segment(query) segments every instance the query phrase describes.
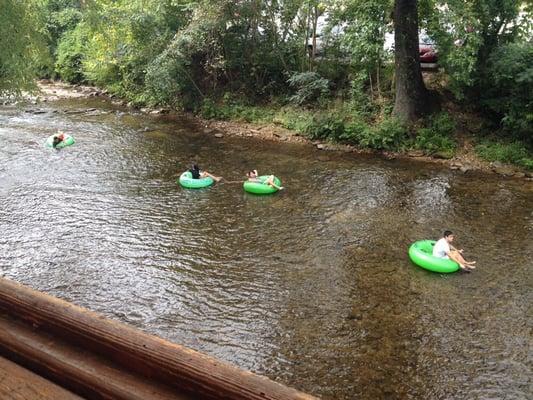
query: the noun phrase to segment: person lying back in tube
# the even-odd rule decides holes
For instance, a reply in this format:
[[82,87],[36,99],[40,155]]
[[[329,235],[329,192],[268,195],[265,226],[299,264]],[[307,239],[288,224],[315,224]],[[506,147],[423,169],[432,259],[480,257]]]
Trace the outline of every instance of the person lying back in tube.
[[213,179],[214,181],[219,182],[222,178],[223,177],[218,177],[213,175],[206,171],[201,171],[199,167],[196,163],[194,163],[189,170],[191,173],[193,179],[199,179],[209,177]]
[[259,183],[266,184],[278,190],[282,190],[285,189],[281,186],[276,185],[274,181],[274,175],[272,175],[268,176],[266,180],[263,180],[259,178],[259,176],[258,171],[254,169],[254,170],[249,171],[247,174],[248,181]]

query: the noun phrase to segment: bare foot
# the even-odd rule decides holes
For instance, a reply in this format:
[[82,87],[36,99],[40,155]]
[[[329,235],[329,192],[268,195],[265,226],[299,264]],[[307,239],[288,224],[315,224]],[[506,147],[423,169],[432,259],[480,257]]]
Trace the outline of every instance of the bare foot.
[[476,267],[472,265],[468,265],[467,268],[470,269],[475,269]]

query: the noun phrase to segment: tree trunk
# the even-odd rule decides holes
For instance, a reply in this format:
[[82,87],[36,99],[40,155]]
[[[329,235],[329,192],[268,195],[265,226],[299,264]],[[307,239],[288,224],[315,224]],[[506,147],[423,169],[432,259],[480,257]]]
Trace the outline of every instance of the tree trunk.
[[318,6],[316,3],[313,8],[313,15],[312,36],[312,51],[310,61],[310,71],[314,70],[315,60],[317,52],[317,28],[319,13]]
[[[309,49],[309,35],[310,31],[311,13],[311,5],[309,2],[308,6],[306,18],[306,23],[305,44],[305,49],[304,56],[305,64],[307,65],[307,69],[309,69],[309,61],[308,61],[311,56]],[[304,72],[306,67],[302,67],[302,72]]]
[[412,122],[427,111],[428,95],[423,81],[420,67],[419,56],[418,21],[417,0],[396,0],[394,12],[395,48],[395,76],[396,78],[394,114],[405,121]]

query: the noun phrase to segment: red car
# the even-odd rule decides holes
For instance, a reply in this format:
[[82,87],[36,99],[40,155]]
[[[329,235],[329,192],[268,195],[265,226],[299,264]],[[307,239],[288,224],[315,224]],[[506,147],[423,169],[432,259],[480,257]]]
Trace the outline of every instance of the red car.
[[420,33],[419,50],[419,55],[420,61],[422,68],[436,68],[437,66],[436,64],[438,60],[438,55],[436,47],[434,41],[428,37],[426,33]]
[[419,44],[419,52],[420,62],[423,63],[436,63],[438,59],[438,55],[434,45],[426,43],[423,43]]

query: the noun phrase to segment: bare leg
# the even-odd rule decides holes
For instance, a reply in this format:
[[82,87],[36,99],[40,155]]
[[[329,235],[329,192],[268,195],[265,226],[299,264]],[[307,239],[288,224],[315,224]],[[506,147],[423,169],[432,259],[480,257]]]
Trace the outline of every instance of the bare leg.
[[457,257],[465,263],[463,264],[470,265],[477,263],[474,261],[466,261],[462,255],[459,251],[452,251],[456,253],[457,253]]
[[451,252],[450,251],[449,257],[451,260],[457,262],[462,270],[468,269],[467,268],[465,263],[457,257],[456,256],[458,255]]
[[204,177],[209,177],[218,182],[222,179],[222,177],[218,177],[211,174],[205,171],[202,171],[201,175],[202,179]]
[[269,185],[277,189],[277,190],[281,190],[284,189],[284,188],[275,184],[274,180],[274,176],[269,176],[269,177],[266,182]]
[[471,268],[475,268],[472,264],[476,262],[469,262],[465,260],[461,254],[457,251],[454,250],[449,253],[450,260],[451,259],[456,262],[461,266],[461,268],[467,267]]

